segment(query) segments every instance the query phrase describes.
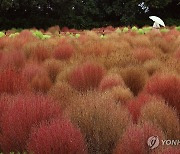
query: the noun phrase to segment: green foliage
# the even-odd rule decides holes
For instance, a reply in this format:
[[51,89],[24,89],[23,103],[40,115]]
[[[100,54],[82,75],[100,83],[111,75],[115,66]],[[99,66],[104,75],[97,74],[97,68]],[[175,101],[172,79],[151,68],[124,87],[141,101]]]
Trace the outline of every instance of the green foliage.
[[106,39],[108,37],[104,35],[101,35],[100,38],[102,39]]
[[[90,29],[96,27],[103,27],[109,25],[116,26],[138,25],[139,27],[142,26],[152,24],[142,8],[138,5],[142,3],[142,0],[112,0],[114,1],[106,0],[88,0],[84,1],[80,0],[53,0],[49,1],[39,0],[23,0],[0,0],[0,12],[1,16],[0,21],[0,29],[11,29],[13,27],[20,28],[18,27],[27,28],[35,27],[38,28],[43,28],[45,29],[51,26],[58,25],[62,27],[66,26],[70,28],[83,29]],[[178,10],[178,7],[176,3],[177,0],[144,0],[144,5],[149,8],[149,14],[156,14],[160,16],[164,16],[170,18],[164,21],[169,25],[179,25],[179,20],[170,19],[176,17],[172,13],[174,10],[175,14],[180,14],[175,10]],[[177,9],[170,9],[171,11],[164,11],[164,9],[168,10],[169,4],[173,5]],[[18,29],[17,32],[21,32],[21,29]],[[147,21],[146,23],[145,18]]]
[[4,36],[5,36],[4,32],[0,32],[0,38]]
[[147,33],[150,32],[152,29],[152,27],[148,26],[150,27],[144,27],[142,28],[146,34]]
[[33,35],[41,39],[43,39],[43,33],[41,31],[35,30],[37,31],[33,32]]
[[138,32],[140,34],[145,34],[145,33],[143,29],[139,29]]
[[124,27],[123,30],[124,34],[125,33],[129,31],[128,27]]
[[75,37],[78,38],[80,37],[80,34],[76,34]]
[[52,37],[49,35],[43,35],[43,38],[41,39],[48,39]]
[[176,26],[176,30],[180,31],[180,26],[178,26],[177,28]]
[[137,32],[138,30],[139,29],[135,26],[134,26],[130,29],[134,32]]
[[180,25],[180,19],[169,18],[165,20],[166,25],[172,26],[176,25]]
[[117,28],[116,31],[117,33],[121,33],[122,32],[120,28]]
[[17,32],[13,34],[8,35],[10,36],[8,37],[14,38],[18,35],[20,34]]
[[70,38],[74,38],[73,34],[70,34],[69,36]]

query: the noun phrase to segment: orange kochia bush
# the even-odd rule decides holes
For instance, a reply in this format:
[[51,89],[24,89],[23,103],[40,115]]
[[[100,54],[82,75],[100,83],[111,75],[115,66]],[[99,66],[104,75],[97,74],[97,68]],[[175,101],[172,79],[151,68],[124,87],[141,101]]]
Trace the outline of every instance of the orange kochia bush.
[[96,153],[100,153],[107,154],[111,153],[116,143],[122,135],[125,130],[132,122],[131,117],[128,111],[125,107],[120,104],[116,104],[116,102],[105,94],[101,94],[96,92],[88,92],[87,94],[81,95],[66,109],[66,114],[71,118],[72,122],[78,125],[82,133],[84,134],[86,139],[88,143],[88,148],[90,152],[91,153],[95,152]]

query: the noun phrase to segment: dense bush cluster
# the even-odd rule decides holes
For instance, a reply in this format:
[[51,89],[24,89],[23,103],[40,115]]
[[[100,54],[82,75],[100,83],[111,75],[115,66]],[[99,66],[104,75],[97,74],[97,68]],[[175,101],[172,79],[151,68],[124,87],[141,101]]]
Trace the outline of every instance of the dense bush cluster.
[[104,36],[98,33],[104,29],[95,29],[91,31],[82,31],[72,30],[69,32],[59,34],[59,28],[55,27],[45,31],[25,30],[20,33],[13,34],[13,31],[8,31],[6,35],[0,37],[0,152],[6,153],[13,152],[23,152],[39,154],[118,154],[175,153],[179,153],[178,147],[172,146],[160,146],[154,150],[150,150],[147,144],[147,139],[151,136],[157,136],[161,139],[180,139],[180,129],[180,32],[175,28],[164,29],[157,30],[145,27],[140,31],[135,26],[131,29],[126,27],[120,28],[106,27]]

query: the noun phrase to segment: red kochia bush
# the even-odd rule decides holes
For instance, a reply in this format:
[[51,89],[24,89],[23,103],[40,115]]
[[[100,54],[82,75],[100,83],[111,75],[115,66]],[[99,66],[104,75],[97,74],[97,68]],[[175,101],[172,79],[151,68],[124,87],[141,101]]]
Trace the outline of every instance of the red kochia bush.
[[0,96],[0,134],[1,132],[1,127],[2,119],[2,115],[6,112],[7,112],[8,109],[11,104],[13,104],[13,99],[12,98],[14,97],[10,97],[10,96],[5,94],[4,96],[4,94]]
[[28,144],[28,150],[29,152],[33,152],[36,154],[87,154],[86,145],[84,141],[84,139],[79,129],[72,125],[72,123],[68,120],[56,120],[48,124],[42,124],[40,127],[40,128],[34,130],[30,136],[30,138]]
[[81,91],[87,90],[98,87],[98,86],[102,79],[105,73],[105,69],[100,65],[96,63],[91,62],[87,62],[79,66],[73,70],[72,71],[69,76],[69,82],[71,86],[78,90],[83,90]]
[[1,72],[0,73],[0,93],[8,93],[12,94],[26,92],[29,90],[27,81],[25,79],[21,74],[22,73],[19,73],[13,70],[9,69],[6,70]]
[[[158,137],[160,141],[163,139],[164,139],[164,135],[161,130],[149,123],[145,123],[141,126],[142,125],[134,125],[129,127],[125,132],[117,145],[116,150],[115,148],[114,154],[145,154],[149,153],[149,149],[150,150],[147,144],[148,138],[152,136],[158,136]],[[161,145],[158,145],[160,146],[156,149],[153,149],[152,151],[156,152],[161,149]]]
[[159,95],[163,97],[169,104],[177,109],[178,113],[180,113],[180,77],[176,76],[177,75],[165,74],[156,74],[150,79],[149,80],[146,85],[144,91],[150,94]]
[[36,42],[30,46],[30,53],[32,57],[32,59],[37,61],[40,62],[41,62],[51,57],[51,49],[52,51],[51,45],[50,45],[46,42],[41,41],[37,42],[39,41]]
[[154,99],[154,100],[157,99],[161,99],[154,96],[149,95],[149,94],[142,93],[140,94],[134,99],[129,101],[127,105],[130,112],[132,116],[134,123],[137,123],[140,113],[141,109],[144,105],[145,104],[150,101]]
[[4,49],[7,45],[8,47],[9,42],[10,44],[10,39],[12,38],[7,37],[3,37],[1,38],[0,39],[0,49]]
[[30,41],[35,41],[37,39],[33,34],[32,32],[26,29],[22,31],[21,31],[19,35],[17,37],[18,39],[22,39],[27,42]]
[[104,77],[101,81],[98,88],[99,88],[100,91],[104,91],[112,88],[115,86],[125,86],[125,84],[121,76],[116,74],[112,75],[109,75]]
[[20,51],[15,50],[10,52],[9,52],[2,55],[2,58],[0,64],[2,69],[12,68],[18,70],[22,68],[23,66],[24,68],[25,62],[25,57],[24,53]]
[[2,133],[1,131],[2,136],[1,139],[2,139],[0,144],[2,149],[4,153],[8,153],[12,151],[17,152],[17,151],[22,152],[26,150],[26,141],[28,140],[31,129],[33,126],[37,126],[43,121],[48,121],[61,115],[61,110],[59,106],[51,99],[42,95],[18,95],[13,97],[13,105],[9,107],[9,108],[5,114],[4,113],[1,119],[2,119]]
[[144,61],[149,60],[155,57],[155,55],[151,50],[147,48],[141,48],[143,47],[139,48],[138,48],[133,51],[133,56],[138,60],[142,62],[146,62]]
[[38,74],[42,73],[46,73],[45,67],[44,69],[43,66],[39,65],[35,63],[27,63],[23,69],[22,71],[22,75],[29,81],[30,81]]
[[65,59],[69,59],[72,55],[74,52],[73,46],[65,41],[61,41],[60,45],[59,43],[58,46],[55,48],[54,53],[54,57],[57,59],[61,59],[59,60]]

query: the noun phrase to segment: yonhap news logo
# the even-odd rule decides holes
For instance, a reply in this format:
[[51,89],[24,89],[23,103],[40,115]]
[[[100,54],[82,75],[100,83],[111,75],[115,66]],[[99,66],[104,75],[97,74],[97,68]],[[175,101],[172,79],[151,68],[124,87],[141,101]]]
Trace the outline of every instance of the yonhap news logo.
[[160,143],[158,136],[151,136],[150,138],[149,136],[147,143],[150,149],[154,149],[158,147]]
[[176,146],[180,145],[180,140],[179,139],[171,140],[161,140],[161,143],[159,137],[157,136],[152,136],[148,138],[147,143],[148,147],[152,150],[158,147],[160,144],[170,146]]

